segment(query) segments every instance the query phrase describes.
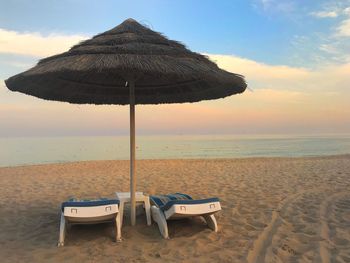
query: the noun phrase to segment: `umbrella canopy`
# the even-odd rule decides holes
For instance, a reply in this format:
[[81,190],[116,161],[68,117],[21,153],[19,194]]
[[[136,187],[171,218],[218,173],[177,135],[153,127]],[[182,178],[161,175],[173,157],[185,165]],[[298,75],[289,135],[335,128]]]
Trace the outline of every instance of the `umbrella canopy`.
[[22,73],[9,78],[5,82],[8,88],[13,91],[17,91],[44,99],[82,104],[130,104],[130,174],[131,222],[132,226],[136,223],[135,209],[135,192],[136,188],[135,167],[135,104],[180,103],[222,98],[231,95],[244,92],[247,86],[242,76],[222,70],[205,56],[188,50],[182,43],[168,39],[160,33],[155,32],[132,19],[128,19],[120,25],[112,29],[80,43],[64,53],[43,59],[34,67]]
[[168,39],[159,33],[153,31],[132,19],[127,19],[123,23],[112,29],[80,43],[64,53],[43,59],[34,67],[27,71],[9,78],[5,81],[8,88],[13,91],[17,91],[44,99],[83,104],[119,104],[124,105],[130,103],[129,92],[124,83],[131,80],[135,80],[135,104],[149,104],[195,102],[203,100],[216,99],[243,92],[246,88],[246,84],[242,76],[221,70],[217,65],[202,55],[189,50],[181,43]]

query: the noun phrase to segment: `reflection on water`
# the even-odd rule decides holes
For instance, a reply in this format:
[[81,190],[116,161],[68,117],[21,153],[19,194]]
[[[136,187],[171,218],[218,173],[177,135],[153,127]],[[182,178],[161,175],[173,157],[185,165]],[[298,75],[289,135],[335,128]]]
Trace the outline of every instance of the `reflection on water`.
[[[350,153],[350,136],[238,136],[234,135],[212,136],[138,136],[136,141],[137,145],[137,159],[146,159],[197,158],[226,158],[241,157],[278,156],[282,157],[295,156],[305,156],[326,155],[343,154]],[[14,166],[28,164],[37,164],[78,161],[91,160],[110,160],[114,159],[125,160],[129,158],[129,136],[117,136],[115,137],[67,137],[33,138],[0,138],[0,166]]]

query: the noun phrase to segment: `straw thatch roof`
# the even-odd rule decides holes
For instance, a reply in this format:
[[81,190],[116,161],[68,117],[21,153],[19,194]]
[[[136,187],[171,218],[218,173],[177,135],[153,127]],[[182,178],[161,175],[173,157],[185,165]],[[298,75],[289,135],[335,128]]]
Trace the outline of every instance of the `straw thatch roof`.
[[34,67],[25,72],[14,76],[6,80],[6,84],[9,89],[49,100],[55,100],[73,103],[110,104],[129,104],[129,90],[125,85],[126,81],[135,80],[135,96],[136,104],[148,104],[194,102],[202,100],[222,98],[234,94],[244,92],[246,84],[242,76],[219,69],[216,64],[212,62],[202,55],[189,51],[183,44],[168,39],[159,33],[155,32],[132,19],[128,19],[118,26],[112,29],[74,46],[67,52],[43,59]]

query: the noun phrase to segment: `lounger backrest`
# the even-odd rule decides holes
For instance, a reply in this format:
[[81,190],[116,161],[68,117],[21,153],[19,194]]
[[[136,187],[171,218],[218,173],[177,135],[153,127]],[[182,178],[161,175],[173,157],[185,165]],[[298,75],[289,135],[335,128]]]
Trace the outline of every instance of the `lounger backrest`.
[[172,207],[174,205],[191,205],[208,204],[218,202],[219,202],[219,199],[217,198],[210,198],[206,199],[188,200],[172,200],[166,203],[164,206],[160,207],[161,210],[165,211]]
[[191,205],[208,203],[215,202],[219,202],[219,199],[217,198],[200,199],[194,200],[188,195],[180,193],[174,193],[176,194],[164,195],[150,196],[150,198],[151,202],[162,210],[164,211],[169,209],[172,206],[176,204],[181,204],[185,205],[186,204]]
[[162,195],[150,196],[150,199],[153,205],[155,205],[160,208],[161,207],[165,206],[169,201],[184,200],[192,200],[192,197],[188,196],[190,195],[179,193],[174,193],[176,194]]
[[113,204],[115,204],[119,205],[120,201],[117,199],[112,199],[100,198],[102,199],[92,200],[80,200],[72,199],[68,201],[62,203],[62,207],[61,205],[62,211],[63,211],[65,207],[84,207],[101,206]]

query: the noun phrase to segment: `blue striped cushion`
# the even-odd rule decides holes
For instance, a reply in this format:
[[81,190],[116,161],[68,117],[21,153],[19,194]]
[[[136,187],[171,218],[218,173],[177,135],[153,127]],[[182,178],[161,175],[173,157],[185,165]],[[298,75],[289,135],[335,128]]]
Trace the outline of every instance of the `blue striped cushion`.
[[172,200],[192,200],[192,198],[188,195],[180,193],[176,193],[174,194],[164,195],[150,196],[150,199],[152,203],[158,207],[162,207],[163,206],[167,203]]
[[188,205],[203,204],[217,202],[219,202],[219,199],[217,198],[209,198],[207,199],[188,200],[172,200],[167,203],[163,206],[162,205],[161,210],[165,211],[171,208],[171,206],[176,205]]
[[150,196],[150,198],[151,202],[158,207],[163,211],[169,210],[168,209],[172,206],[176,204],[181,204],[185,205],[192,204],[202,204],[206,203],[219,202],[219,198],[211,198],[205,199],[193,200],[189,195],[178,193],[174,194],[166,195]]
[[92,199],[88,199],[78,200],[73,198],[65,202],[63,202],[61,206],[62,210],[66,207],[84,207],[101,206],[106,205],[115,204],[119,205],[120,201],[117,199],[111,199],[103,198],[91,200]]

